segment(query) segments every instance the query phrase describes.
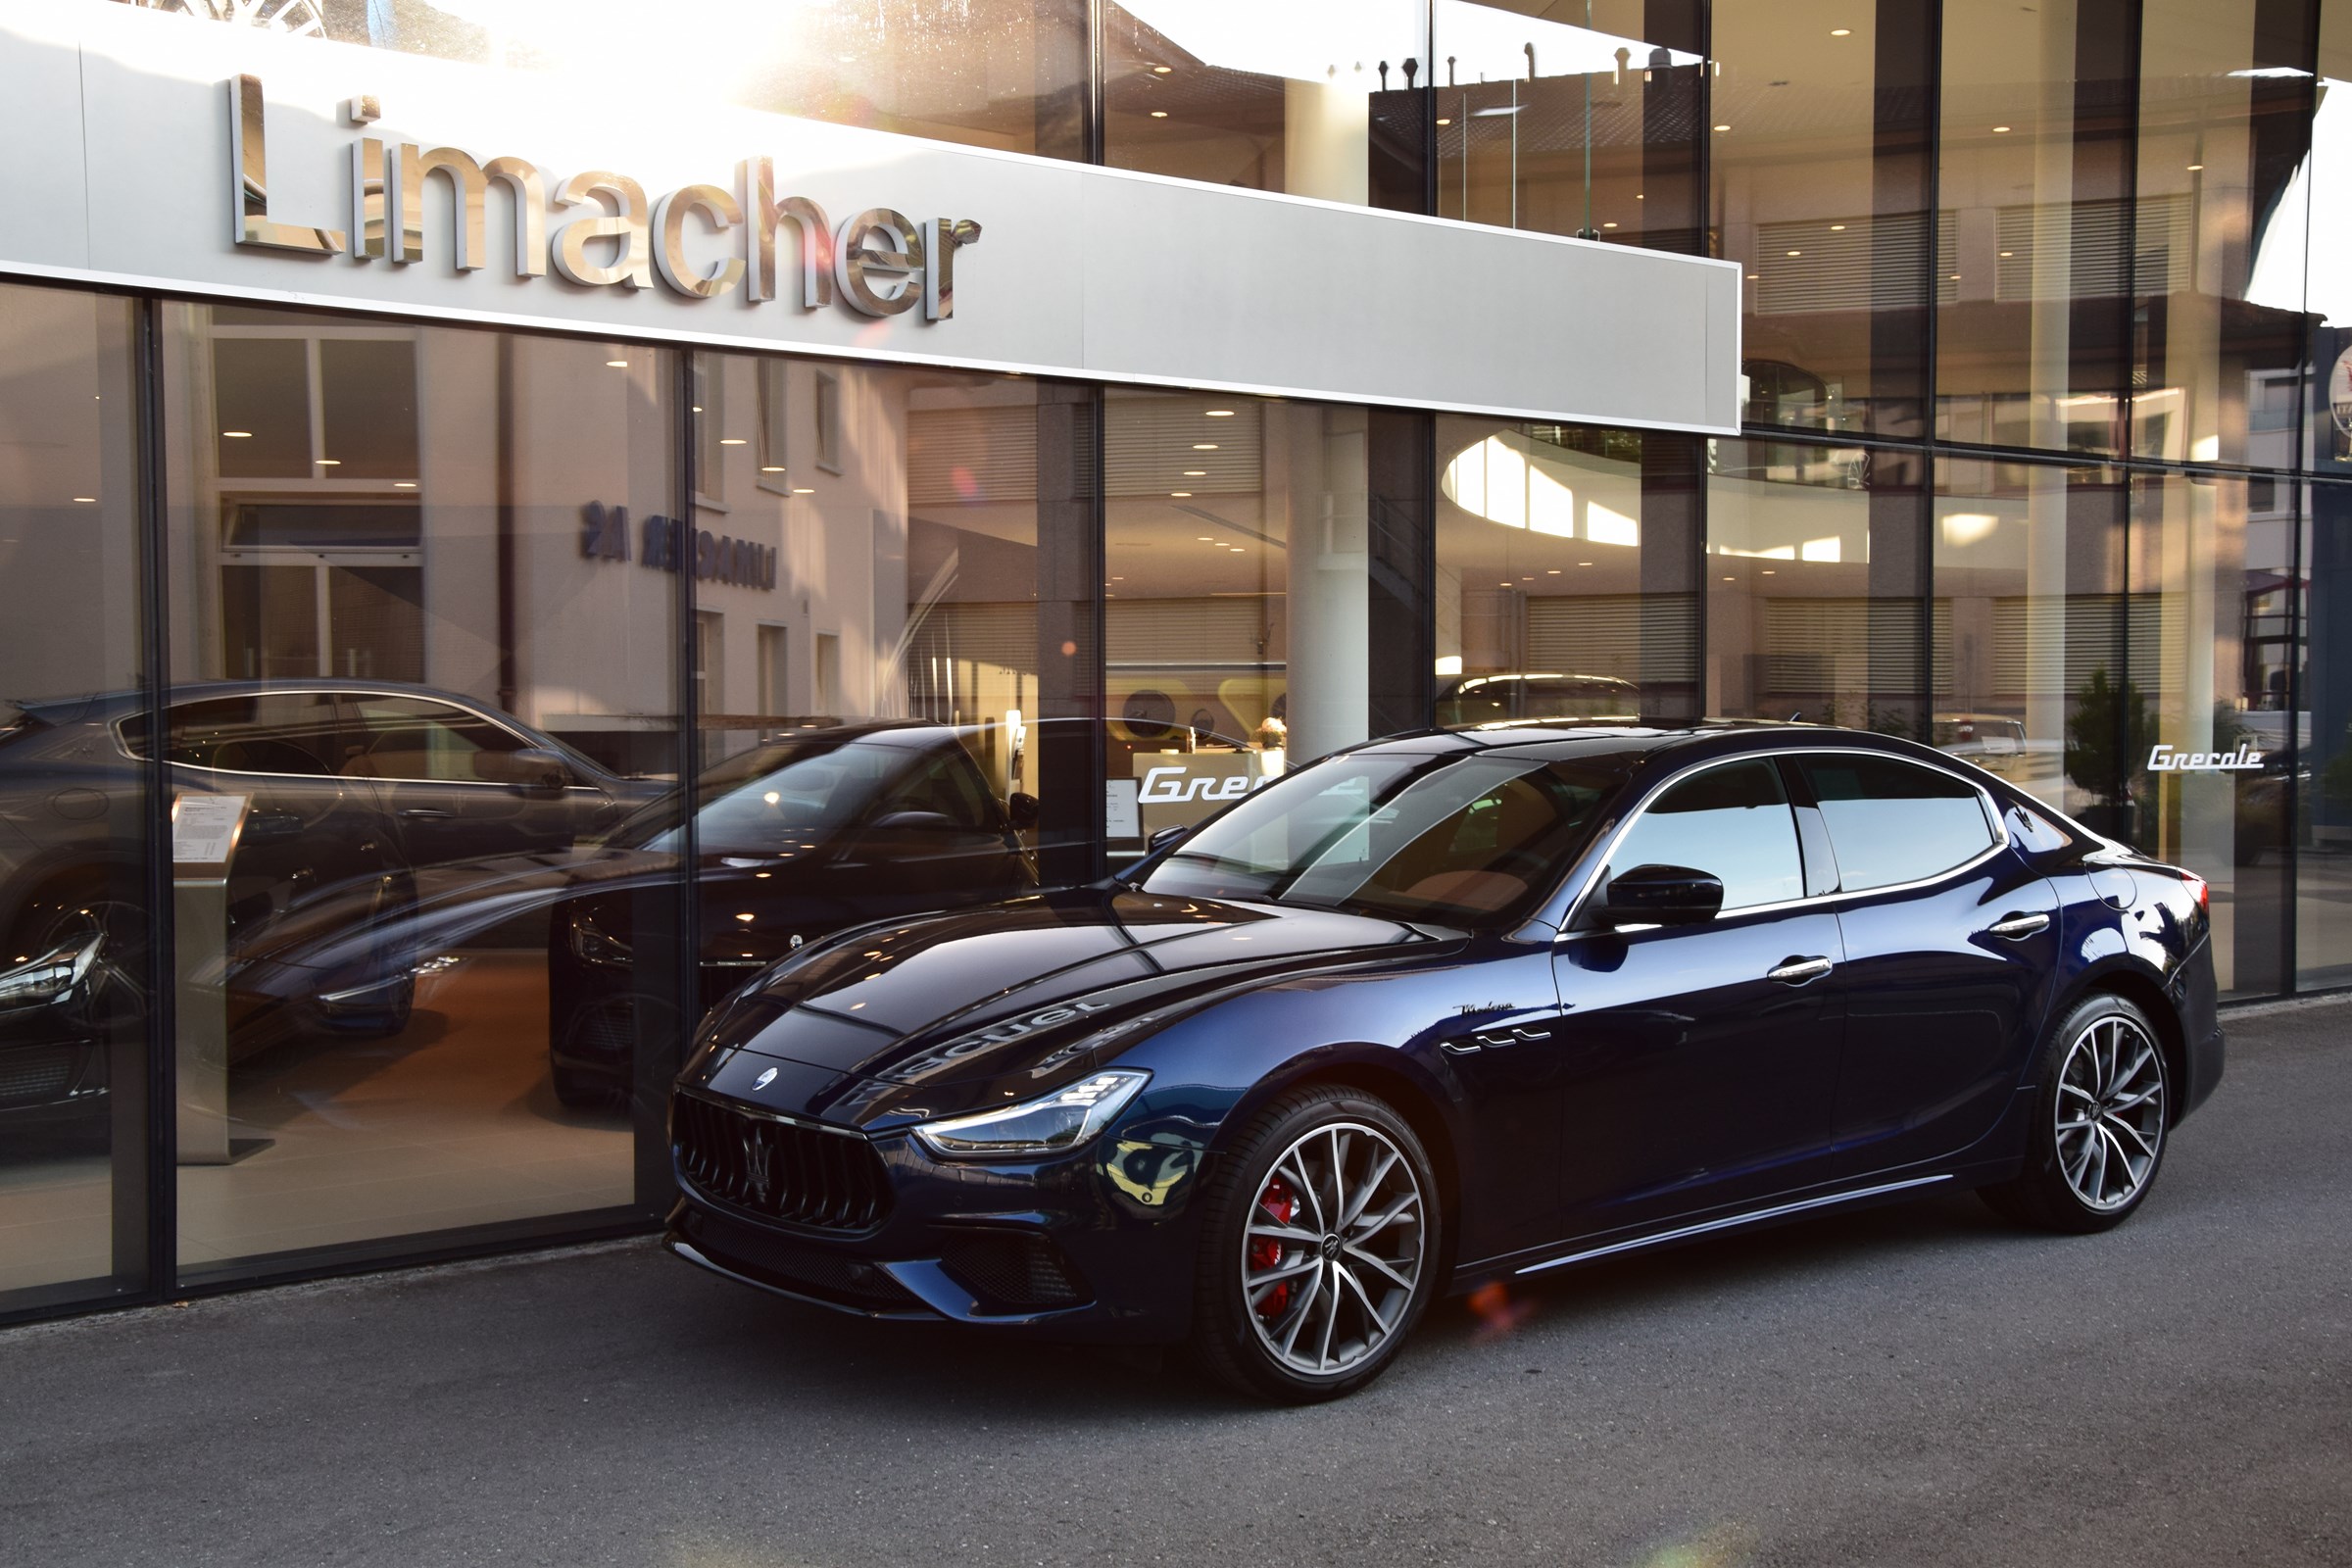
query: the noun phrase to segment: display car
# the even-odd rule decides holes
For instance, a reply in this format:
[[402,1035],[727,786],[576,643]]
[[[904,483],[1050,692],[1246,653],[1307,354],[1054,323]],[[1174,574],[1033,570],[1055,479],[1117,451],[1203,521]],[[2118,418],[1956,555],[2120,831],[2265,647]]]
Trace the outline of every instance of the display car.
[[1373,743],[1321,760],[1238,800],[1102,884],[843,930],[761,971],[706,1020],[672,1097],[670,1131],[681,1195],[665,1240],[683,1257],[755,1286],[852,1312],[1053,1336],[1185,1343],[1217,1377],[1275,1400],[1325,1399],[1378,1376],[1435,1297],[1662,1245],[1910,1195],[1977,1187],[2006,1215],[2064,1232],[2111,1227],[2144,1201],[2176,1123],[2212,1092],[2223,1070],[2205,884],[2062,818],[1999,779],[1906,740],[1800,725],[1445,731]]

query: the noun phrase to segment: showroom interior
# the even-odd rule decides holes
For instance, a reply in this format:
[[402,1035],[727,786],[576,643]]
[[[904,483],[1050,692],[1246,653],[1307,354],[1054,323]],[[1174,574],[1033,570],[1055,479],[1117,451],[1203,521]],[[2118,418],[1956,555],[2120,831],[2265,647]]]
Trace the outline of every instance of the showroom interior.
[[[2352,590],[2352,307],[2333,232],[2352,196],[2352,0],[2061,0],[1966,17],[1932,0],[1371,0],[1341,12],[1300,0],[982,0],[748,8],[728,63],[677,17],[567,30],[508,0],[293,0],[259,14],[280,48],[385,50],[490,83],[688,68],[731,108],[1044,161],[1740,266],[1738,430],[1206,386],[1182,374],[1060,375],[869,350],[770,352],[660,330],[573,330],[63,273],[0,257],[0,1319],[53,1315],[280,1280],[653,1230],[672,1196],[662,1095],[706,1007],[802,940],[864,920],[1097,879],[1262,780],[1369,736],[1494,718],[1835,722],[1922,740],[2210,881],[2223,995],[2240,1003],[2352,985],[2352,636],[2330,590]],[[42,0],[48,24],[90,41],[240,25],[187,0]],[[1445,309],[1508,321],[1594,309],[1498,276],[1450,291]],[[987,287],[988,238],[959,263],[967,313]],[[1316,259],[1242,257],[1309,292]]]

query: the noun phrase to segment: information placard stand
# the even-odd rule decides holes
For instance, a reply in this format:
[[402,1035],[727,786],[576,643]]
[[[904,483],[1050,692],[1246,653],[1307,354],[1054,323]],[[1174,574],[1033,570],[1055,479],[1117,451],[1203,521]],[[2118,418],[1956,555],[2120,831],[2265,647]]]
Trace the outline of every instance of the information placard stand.
[[227,1082],[228,1053],[225,973],[228,872],[249,805],[248,796],[182,794],[175,798],[172,810],[175,931],[177,1136],[178,1163],[185,1165],[228,1164],[235,1156],[230,1138]]

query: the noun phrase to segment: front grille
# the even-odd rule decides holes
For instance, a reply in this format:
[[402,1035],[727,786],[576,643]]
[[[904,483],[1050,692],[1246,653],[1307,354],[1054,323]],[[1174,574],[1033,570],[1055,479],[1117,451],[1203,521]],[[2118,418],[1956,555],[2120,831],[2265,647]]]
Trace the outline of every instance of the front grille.
[[813,1228],[852,1232],[869,1231],[879,1225],[889,1210],[890,1185],[880,1157],[862,1136],[827,1132],[753,1114],[694,1095],[680,1094],[671,1102],[672,1149],[681,1174],[698,1191],[753,1213]]
[[72,1045],[0,1052],[0,1102],[36,1103],[62,1098],[73,1079],[76,1051]]
[[609,1000],[591,1005],[573,1016],[571,1043],[573,1054],[609,1061],[627,1062],[633,1055],[636,1031],[634,1004],[630,1000]]
[[841,1303],[881,1310],[922,1310],[923,1303],[877,1266],[689,1207],[680,1227],[685,1237],[716,1263],[783,1288]]
[[953,1237],[942,1248],[941,1264],[987,1301],[1012,1307],[1074,1305],[1084,1296],[1059,1249],[1047,1237],[1011,1232],[972,1232]]

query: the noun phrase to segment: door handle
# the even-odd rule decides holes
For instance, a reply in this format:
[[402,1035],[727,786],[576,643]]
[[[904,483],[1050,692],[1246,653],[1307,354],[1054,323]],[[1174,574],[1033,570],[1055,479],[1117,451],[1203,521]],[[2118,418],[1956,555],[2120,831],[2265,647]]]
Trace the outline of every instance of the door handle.
[[447,809],[427,808],[413,808],[399,810],[396,814],[405,819],[421,820],[445,820],[454,818],[455,813]]
[[2041,932],[2050,925],[2050,917],[2046,912],[2008,914],[1987,928],[1990,934],[2010,940],[2016,940]]
[[1791,958],[1767,972],[1766,979],[1792,986],[1800,986],[1831,972],[1835,966],[1825,956],[1801,958]]

